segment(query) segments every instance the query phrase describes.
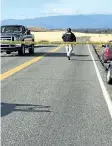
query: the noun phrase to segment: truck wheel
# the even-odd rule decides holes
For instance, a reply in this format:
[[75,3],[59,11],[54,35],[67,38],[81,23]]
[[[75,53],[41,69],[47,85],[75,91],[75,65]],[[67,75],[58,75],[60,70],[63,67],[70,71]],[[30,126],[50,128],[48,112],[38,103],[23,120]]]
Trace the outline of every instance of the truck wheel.
[[18,51],[18,55],[23,56],[25,55],[25,47],[26,46],[22,45],[20,50]]
[[29,54],[34,54],[34,45],[33,43],[29,49]]
[[111,84],[112,83],[111,72],[110,67],[109,67],[107,72],[107,76],[106,80],[108,84]]
[[10,51],[6,51],[6,54],[11,54],[11,52]]

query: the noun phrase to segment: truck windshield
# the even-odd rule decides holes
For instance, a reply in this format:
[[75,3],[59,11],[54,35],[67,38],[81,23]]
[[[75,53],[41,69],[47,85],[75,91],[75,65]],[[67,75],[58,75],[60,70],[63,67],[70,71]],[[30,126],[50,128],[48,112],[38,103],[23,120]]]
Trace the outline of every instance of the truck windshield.
[[22,26],[1,26],[1,33],[15,33],[22,32],[23,31]]

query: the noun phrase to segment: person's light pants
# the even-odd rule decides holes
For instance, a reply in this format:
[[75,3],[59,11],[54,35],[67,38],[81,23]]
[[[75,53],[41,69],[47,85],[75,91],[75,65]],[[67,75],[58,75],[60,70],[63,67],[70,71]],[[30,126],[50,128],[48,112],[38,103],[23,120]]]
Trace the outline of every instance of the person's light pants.
[[73,50],[73,45],[71,44],[67,44],[65,45],[67,56],[69,56],[70,57]]

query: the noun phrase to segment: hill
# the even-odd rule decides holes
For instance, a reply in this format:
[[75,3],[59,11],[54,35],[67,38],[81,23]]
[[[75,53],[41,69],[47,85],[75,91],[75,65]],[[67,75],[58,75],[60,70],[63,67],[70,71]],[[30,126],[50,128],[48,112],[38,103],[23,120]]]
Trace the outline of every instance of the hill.
[[112,15],[97,14],[95,15],[71,15],[55,16],[43,17],[32,19],[26,19],[22,20],[10,19],[4,20],[0,23],[3,24],[21,24],[25,25],[29,27],[30,26],[34,27],[37,26],[49,29],[55,29],[64,28],[62,29],[69,27],[78,29],[82,28],[86,29],[87,28],[112,28]]

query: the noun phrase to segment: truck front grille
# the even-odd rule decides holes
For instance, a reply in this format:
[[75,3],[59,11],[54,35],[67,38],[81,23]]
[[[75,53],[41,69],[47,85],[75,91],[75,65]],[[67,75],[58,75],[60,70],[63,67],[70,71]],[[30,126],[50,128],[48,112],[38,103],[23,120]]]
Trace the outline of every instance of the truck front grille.
[[8,45],[0,45],[0,47],[4,48],[8,48],[10,46]]
[[2,37],[1,35],[0,40],[3,41],[14,41],[14,37]]

